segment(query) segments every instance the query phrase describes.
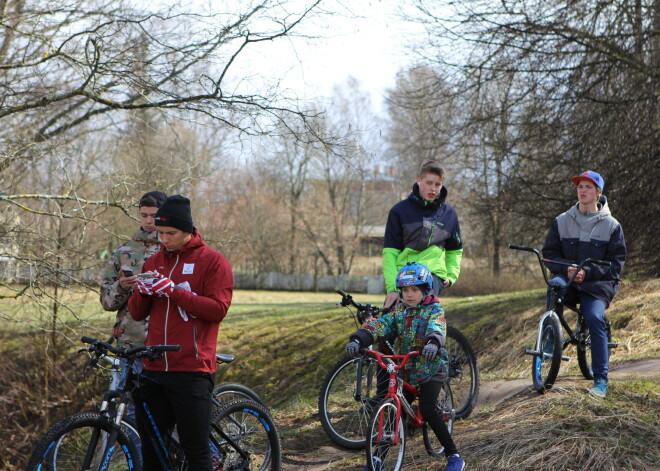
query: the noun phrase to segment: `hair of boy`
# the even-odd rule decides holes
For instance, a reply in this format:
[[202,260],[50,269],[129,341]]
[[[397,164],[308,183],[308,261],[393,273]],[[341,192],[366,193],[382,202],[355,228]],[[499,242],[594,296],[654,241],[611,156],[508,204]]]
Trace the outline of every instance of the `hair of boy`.
[[158,208],[164,203],[168,196],[164,193],[159,191],[151,191],[144,194],[139,200],[138,207],[154,207]]
[[430,160],[422,164],[420,168],[419,175],[419,179],[430,173],[435,175],[439,177],[443,182],[445,178],[445,172],[444,168],[440,166],[438,162]]

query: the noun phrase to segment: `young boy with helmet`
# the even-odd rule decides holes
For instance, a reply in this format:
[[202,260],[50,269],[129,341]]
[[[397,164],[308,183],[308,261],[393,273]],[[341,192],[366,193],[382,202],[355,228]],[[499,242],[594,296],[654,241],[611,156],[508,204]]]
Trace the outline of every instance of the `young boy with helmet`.
[[442,386],[447,380],[447,356],[444,348],[446,333],[446,323],[443,310],[437,297],[432,294],[433,286],[433,279],[428,267],[412,261],[404,266],[398,271],[396,278],[396,288],[400,290],[402,301],[390,312],[370,321],[352,335],[345,349],[350,356],[356,357],[361,349],[366,347],[383,337],[396,338],[397,351],[403,354],[417,350],[421,351],[421,355],[412,357],[402,372],[402,378],[420,390],[419,405],[422,416],[434,432],[442,445],[448,460],[447,471],[462,471],[466,464],[461,457],[443,420],[442,415],[436,410],[435,405]]

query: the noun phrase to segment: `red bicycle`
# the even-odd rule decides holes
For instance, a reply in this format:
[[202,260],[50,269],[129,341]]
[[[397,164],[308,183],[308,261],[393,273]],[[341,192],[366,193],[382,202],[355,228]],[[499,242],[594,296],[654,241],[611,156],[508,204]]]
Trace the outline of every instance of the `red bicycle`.
[[[444,448],[439,442],[433,431],[423,419],[419,408],[410,405],[419,395],[419,390],[400,378],[398,372],[404,367],[411,357],[421,354],[417,351],[412,351],[404,355],[388,355],[369,349],[365,353],[375,358],[380,367],[386,369],[389,375],[388,393],[384,400],[378,404],[373,413],[369,422],[366,453],[368,466],[371,471],[399,471],[403,465],[407,434],[411,434],[418,429],[422,429],[425,448],[430,457],[438,458],[443,454]],[[445,383],[442,388],[436,403],[436,407],[442,414],[448,430],[451,434],[454,419],[453,400],[450,387]],[[413,399],[410,403],[403,392]]]

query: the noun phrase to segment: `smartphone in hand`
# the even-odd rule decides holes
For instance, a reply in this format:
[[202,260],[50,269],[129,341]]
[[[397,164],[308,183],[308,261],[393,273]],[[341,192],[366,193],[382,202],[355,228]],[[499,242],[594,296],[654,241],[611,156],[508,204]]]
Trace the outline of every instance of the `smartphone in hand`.
[[149,272],[145,272],[147,273],[141,273],[137,274],[138,280],[145,281],[151,281],[155,278],[154,277],[153,273]]
[[123,276],[126,277],[131,277],[135,275],[131,269],[123,268],[122,267]]

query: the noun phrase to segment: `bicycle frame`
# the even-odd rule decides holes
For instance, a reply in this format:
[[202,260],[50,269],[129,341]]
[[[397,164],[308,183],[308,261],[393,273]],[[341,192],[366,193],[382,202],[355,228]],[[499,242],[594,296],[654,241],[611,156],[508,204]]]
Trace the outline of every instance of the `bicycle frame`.
[[[538,323],[537,338],[535,345],[537,349],[541,345],[542,339],[542,328],[546,319],[549,317],[556,317],[569,334],[570,338],[566,343],[565,341],[563,347],[564,349],[568,344],[567,342],[572,343],[573,340],[577,342],[573,332],[567,324],[563,316],[558,313],[554,310],[548,310],[541,318]],[[525,349],[523,353],[535,356],[540,356],[545,358],[552,355],[538,350]],[[567,361],[571,358],[570,357],[562,355],[562,360]]]
[[[420,351],[413,351],[403,355],[386,355],[373,350],[366,350],[367,354],[374,357],[377,361],[379,366],[387,371],[389,376],[388,392],[384,400],[392,399],[396,406],[396,417],[394,439],[394,443],[398,443],[399,437],[399,424],[403,409],[408,418],[408,425],[412,428],[422,428],[424,422],[419,407],[415,413],[412,407],[403,394],[404,390],[412,394],[414,398],[419,397],[419,390],[398,377],[398,373],[407,363],[412,356],[420,355]],[[379,429],[379,434],[381,433],[382,425],[382,418],[380,418]],[[398,365],[393,360],[402,360]]]
[[[549,289],[548,302],[548,308],[539,321],[535,350],[525,349],[525,353],[533,356],[532,378],[534,383],[534,387],[538,392],[543,393],[551,388],[555,381],[562,361],[566,361],[571,358],[562,353],[570,343],[576,345],[579,367],[586,379],[593,379],[591,369],[587,357],[589,342],[586,332],[588,331],[582,310],[576,306],[564,303],[561,295],[564,288],[571,286],[578,274],[586,264],[594,264],[611,267],[611,262],[602,260],[587,258],[579,264],[543,258],[537,249],[508,244],[510,249],[525,251],[534,253],[538,260],[544,280]],[[566,285],[560,285],[550,281],[544,264],[560,265],[573,268],[572,273],[566,280]],[[559,308],[563,306],[577,312],[577,324],[575,332],[569,325],[564,316],[564,310]],[[612,342],[609,322],[606,318],[606,324],[608,343],[608,348],[614,348],[618,345]],[[568,338],[563,339],[562,329],[568,334]]]

